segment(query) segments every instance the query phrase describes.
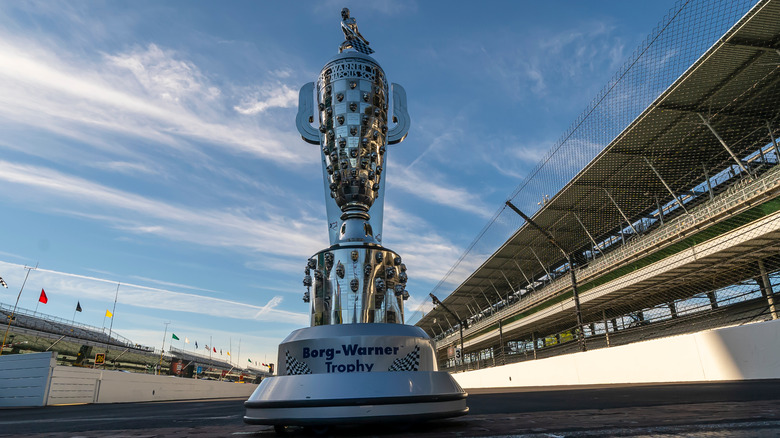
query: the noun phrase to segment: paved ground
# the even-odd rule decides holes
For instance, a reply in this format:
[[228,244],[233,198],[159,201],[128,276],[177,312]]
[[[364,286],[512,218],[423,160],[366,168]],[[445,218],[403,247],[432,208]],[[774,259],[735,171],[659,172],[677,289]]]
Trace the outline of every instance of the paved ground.
[[[660,437],[678,436],[695,437],[780,437],[780,381],[753,382],[704,384],[626,386],[577,389],[572,388],[475,390],[470,392],[469,403],[471,412],[468,416],[416,425],[398,424],[338,428],[327,431],[324,435],[389,437],[416,435],[427,438],[474,436],[592,437],[611,436]],[[242,422],[243,400],[229,400],[101,405],[89,405],[0,410],[0,436],[41,437],[153,437],[274,436],[272,427],[247,425]],[[315,431],[291,427],[286,433],[290,436],[312,436]]]

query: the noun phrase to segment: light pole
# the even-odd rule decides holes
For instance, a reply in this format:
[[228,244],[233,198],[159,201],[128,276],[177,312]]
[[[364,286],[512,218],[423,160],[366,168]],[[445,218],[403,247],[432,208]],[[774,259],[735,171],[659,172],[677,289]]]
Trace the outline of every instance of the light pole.
[[531,218],[526,215],[507,199],[506,205],[520,216],[532,227],[544,235],[550,243],[560,251],[567,261],[569,265],[569,270],[571,281],[577,327],[577,334],[580,350],[584,352],[587,348],[585,342],[583,328],[583,322],[580,303],[579,292],[578,292],[576,276],[574,269],[573,257],[565,251],[555,238],[547,231],[534,222]]
[[462,320],[452,311],[445,305],[431,292],[429,295],[435,305],[439,305],[459,322],[460,335],[461,353],[461,361],[465,362],[464,355],[465,353],[463,335],[463,329],[468,328],[468,324],[466,320]]
[[165,341],[167,334],[167,328],[170,323],[171,322],[165,322],[165,329],[163,339],[163,343],[161,352],[157,368],[157,373],[159,376],[161,369],[161,364],[164,352],[164,347]]
[[[26,275],[17,297],[12,313],[9,317],[8,325],[5,332],[2,344],[0,347],[0,355],[2,355],[3,350],[6,344],[7,337],[10,329],[11,323],[14,320],[15,312],[17,308],[19,300],[31,270],[37,269],[37,263],[35,267],[30,267],[26,266],[23,268],[27,270]],[[7,286],[3,280],[3,285]]]
[[106,341],[105,351],[105,355],[106,359],[103,364],[103,368],[105,369],[106,363],[108,357],[109,351],[109,345],[110,339],[112,332],[113,322],[115,318],[115,312],[118,295],[120,284],[118,281],[115,294],[115,298],[112,310],[112,315],[110,323],[110,327],[108,337]]

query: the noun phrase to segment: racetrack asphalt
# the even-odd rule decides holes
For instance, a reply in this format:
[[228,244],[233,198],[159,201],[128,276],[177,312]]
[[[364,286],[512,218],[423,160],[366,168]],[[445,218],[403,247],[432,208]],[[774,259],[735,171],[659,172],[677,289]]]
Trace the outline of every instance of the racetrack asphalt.
[[[394,437],[415,435],[428,438],[467,436],[535,436],[554,437],[603,436],[770,437],[780,436],[780,380],[652,385],[608,385],[597,387],[516,388],[476,389],[469,390],[470,415],[418,424],[391,423],[378,425],[346,426],[321,430],[306,428],[287,428],[286,435],[293,436],[321,435]],[[14,409],[0,409],[0,436],[29,437],[157,437],[272,436],[276,433],[271,427],[243,424],[243,399],[170,402],[64,406]]]

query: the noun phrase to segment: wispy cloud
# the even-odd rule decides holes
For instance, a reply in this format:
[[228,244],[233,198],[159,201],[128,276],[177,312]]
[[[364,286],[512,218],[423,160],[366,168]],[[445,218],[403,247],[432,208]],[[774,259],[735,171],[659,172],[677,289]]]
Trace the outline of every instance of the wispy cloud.
[[196,65],[186,60],[178,59],[171,53],[167,53],[153,43],[144,49],[138,47],[129,52],[112,55],[106,54],[105,57],[109,64],[115,66],[128,69],[150,96],[173,102],[180,103],[190,99],[198,101],[202,100],[212,101],[221,95],[219,88],[209,85]]
[[239,105],[233,107],[238,112],[245,115],[253,115],[261,113],[270,108],[289,108],[293,107],[297,104],[298,92],[287,85],[278,84],[269,84],[261,88],[253,90],[248,92]]
[[[401,255],[409,270],[410,279],[414,280],[413,284],[419,280],[423,283],[434,284],[443,278],[450,266],[454,264],[463,249],[438,233],[436,227],[410,212],[400,209],[394,204],[387,204],[385,212],[385,221],[383,234],[387,237],[384,242],[392,249]],[[416,291],[418,294],[423,291]]]
[[[298,163],[302,158],[288,144],[298,144],[293,130],[279,131],[275,125],[266,125],[229,118],[233,105],[217,86],[210,84],[198,67],[175,52],[151,44],[145,48],[136,48],[124,53],[106,54],[98,61],[60,56],[52,51],[29,42],[2,38],[0,45],[0,117],[61,135],[66,135],[88,144],[105,146],[103,140],[94,140],[79,132],[78,126],[127,136],[144,138],[177,149],[186,148],[190,154],[194,148],[187,140],[202,141],[234,153],[247,154],[280,163]],[[280,103],[269,102],[266,106],[286,106],[285,96]]]
[[[518,100],[526,100],[529,94],[559,98],[555,90],[564,89],[560,83],[587,84],[593,83],[593,74],[600,74],[605,67],[609,72],[618,66],[625,56],[624,50],[625,42],[614,34],[615,26],[605,21],[585,21],[565,31],[534,27],[529,27],[522,30],[505,28],[496,30],[493,39],[509,42],[509,45],[486,45],[473,40],[466,40],[457,45],[460,55],[471,62],[478,58],[482,68],[474,71],[493,79],[497,88],[507,91],[506,97]],[[604,79],[600,77],[597,83],[602,83]],[[592,90],[588,89],[586,94],[591,94]]]
[[275,296],[264,306],[255,314],[254,319],[263,319],[263,316],[267,314],[280,304],[283,300],[281,296]]
[[[272,206],[253,217],[244,212],[221,209],[189,208],[108,187],[80,178],[64,174],[49,168],[0,161],[0,165],[4,170],[0,175],[0,182],[5,182],[9,190],[5,190],[6,196],[17,196],[16,202],[31,202],[37,208],[43,208],[69,215],[86,217],[103,222],[107,225],[134,233],[153,234],[166,239],[219,247],[241,248],[261,253],[285,256],[307,257],[322,247],[326,237],[318,241],[310,236],[322,236],[323,221],[312,218],[286,216]],[[278,245],[281,240],[286,245]]]
[[[307,314],[286,311],[276,308],[282,301],[282,296],[274,296],[263,306],[201,295],[193,293],[181,292],[129,283],[121,283],[117,297],[119,303],[136,307],[193,313],[211,316],[241,319],[255,319],[272,322],[279,322],[302,325],[307,322]],[[37,283],[46,284],[47,289],[56,290],[58,295],[66,295],[83,300],[90,299],[106,301],[107,291],[106,284],[117,285],[118,281],[58,271],[38,267],[33,274]],[[19,271],[23,266],[0,261],[5,273],[11,270]]]
[[437,177],[431,172],[422,173],[419,167],[408,167],[396,170],[400,175],[395,176],[390,184],[418,197],[435,203],[462,211],[474,214],[480,217],[489,218],[492,213],[491,209],[486,206],[474,190],[447,184],[440,181],[436,181]]

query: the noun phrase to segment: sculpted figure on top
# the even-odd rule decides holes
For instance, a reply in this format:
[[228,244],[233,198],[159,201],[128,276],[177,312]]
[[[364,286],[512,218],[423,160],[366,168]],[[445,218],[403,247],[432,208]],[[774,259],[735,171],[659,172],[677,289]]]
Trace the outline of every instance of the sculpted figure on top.
[[340,44],[339,53],[342,53],[345,49],[353,48],[359,52],[370,55],[375,51],[368,47],[369,43],[360,33],[357,26],[355,18],[350,17],[350,12],[348,8],[343,8],[341,12],[342,19],[341,26],[345,36],[345,41]]

